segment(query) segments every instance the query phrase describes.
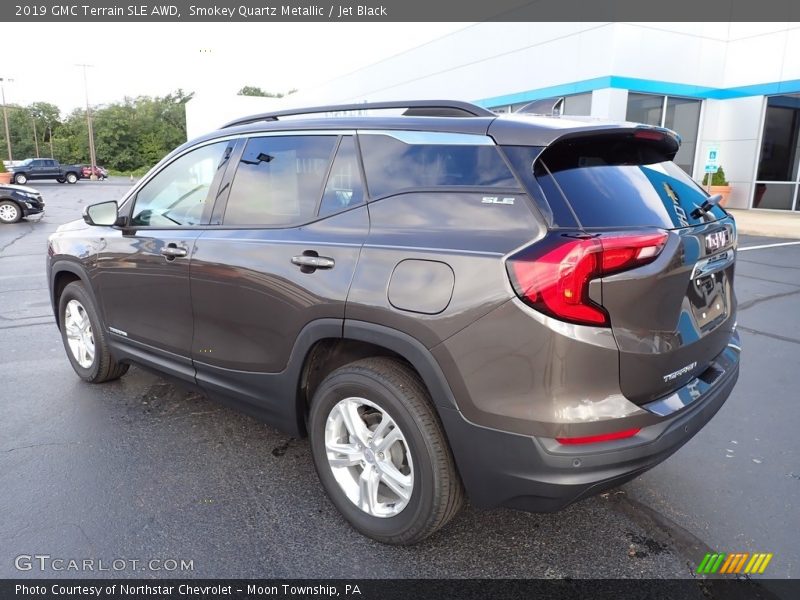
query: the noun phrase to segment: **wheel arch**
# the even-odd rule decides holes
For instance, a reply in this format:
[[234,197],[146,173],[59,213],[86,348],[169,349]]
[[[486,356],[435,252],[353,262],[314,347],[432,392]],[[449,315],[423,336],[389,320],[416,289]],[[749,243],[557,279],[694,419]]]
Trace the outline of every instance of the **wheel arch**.
[[99,316],[103,319],[102,308],[98,303],[92,287],[89,282],[89,278],[83,268],[69,261],[59,261],[54,263],[51,269],[50,279],[51,301],[57,326],[60,327],[59,300],[66,286],[75,281],[80,281],[90,296],[97,312]]
[[387,356],[402,361],[419,376],[431,396],[435,410],[457,408],[453,393],[439,365],[429,350],[420,342],[406,333],[381,325],[361,321],[345,320],[339,336],[325,335],[311,336],[308,342],[304,344],[302,366],[298,369],[296,389],[296,411],[298,430],[305,434],[305,424],[311,399],[316,388],[328,373],[339,367],[359,359],[374,356]]

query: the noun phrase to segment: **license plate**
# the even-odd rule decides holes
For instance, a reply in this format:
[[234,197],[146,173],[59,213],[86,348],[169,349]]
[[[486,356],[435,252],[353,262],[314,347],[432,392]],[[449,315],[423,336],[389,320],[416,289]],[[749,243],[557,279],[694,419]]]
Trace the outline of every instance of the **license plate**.
[[714,252],[723,248],[729,245],[731,237],[728,229],[721,229],[705,235],[705,244],[707,252]]

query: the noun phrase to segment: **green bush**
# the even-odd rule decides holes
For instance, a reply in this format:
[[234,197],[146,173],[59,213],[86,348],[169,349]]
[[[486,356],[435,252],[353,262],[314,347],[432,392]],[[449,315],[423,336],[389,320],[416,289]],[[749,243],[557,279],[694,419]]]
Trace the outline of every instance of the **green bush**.
[[147,173],[151,167],[146,166],[130,170],[124,170],[108,169],[109,176],[122,176],[127,177],[132,176],[136,178],[140,177]]
[[6,173],[7,171],[6,167],[5,166],[4,161],[0,160],[0,173]]
[[[720,166],[717,172],[712,174],[711,185],[714,186],[725,186],[729,185],[725,175],[724,169]],[[702,185],[704,186],[708,185],[708,174],[706,174],[703,179]]]

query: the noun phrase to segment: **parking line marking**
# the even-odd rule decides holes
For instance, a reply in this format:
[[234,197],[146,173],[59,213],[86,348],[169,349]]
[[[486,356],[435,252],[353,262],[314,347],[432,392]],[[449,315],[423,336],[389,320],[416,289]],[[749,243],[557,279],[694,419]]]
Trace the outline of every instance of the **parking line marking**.
[[738,251],[742,251],[762,249],[777,247],[785,246],[800,245],[800,241],[794,241],[792,242],[786,242],[770,244],[761,245],[744,247],[738,248]]

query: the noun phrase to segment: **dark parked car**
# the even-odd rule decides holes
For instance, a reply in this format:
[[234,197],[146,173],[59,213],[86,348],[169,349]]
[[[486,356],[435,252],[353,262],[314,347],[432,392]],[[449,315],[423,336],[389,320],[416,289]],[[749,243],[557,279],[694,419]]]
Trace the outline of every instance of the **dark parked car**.
[[81,167],[78,165],[62,165],[57,160],[50,158],[30,158],[17,165],[13,166],[8,169],[11,174],[12,180],[15,184],[23,185],[30,180],[54,179],[61,183],[66,182],[72,184],[76,183],[81,177]]
[[[102,180],[108,178],[108,173],[106,169],[98,165],[95,165],[94,170],[94,174],[98,179]],[[82,178],[87,179],[91,177],[92,173],[92,169],[91,165],[81,165],[81,174]]]
[[0,223],[14,223],[25,217],[36,214],[43,213],[45,205],[39,191],[33,188],[29,187],[11,184],[0,184]]
[[[191,387],[233,403],[293,435],[308,435],[318,475],[332,502],[356,529],[384,543],[418,542],[452,519],[467,495],[475,506],[551,511],[631,479],[664,460],[696,434],[724,403],[738,378],[740,352],[733,287],[736,235],[734,220],[672,161],[680,145],[676,133],[660,128],[519,115],[501,116],[464,102],[417,102],[325,107],[265,114],[239,120],[174,150],[119,201],[89,206],[82,220],[61,227],[49,240],[48,272],[53,306],[70,362],[79,376],[95,384],[121,377],[132,362],[154,368]],[[317,118],[302,114],[405,108],[403,115]]]

